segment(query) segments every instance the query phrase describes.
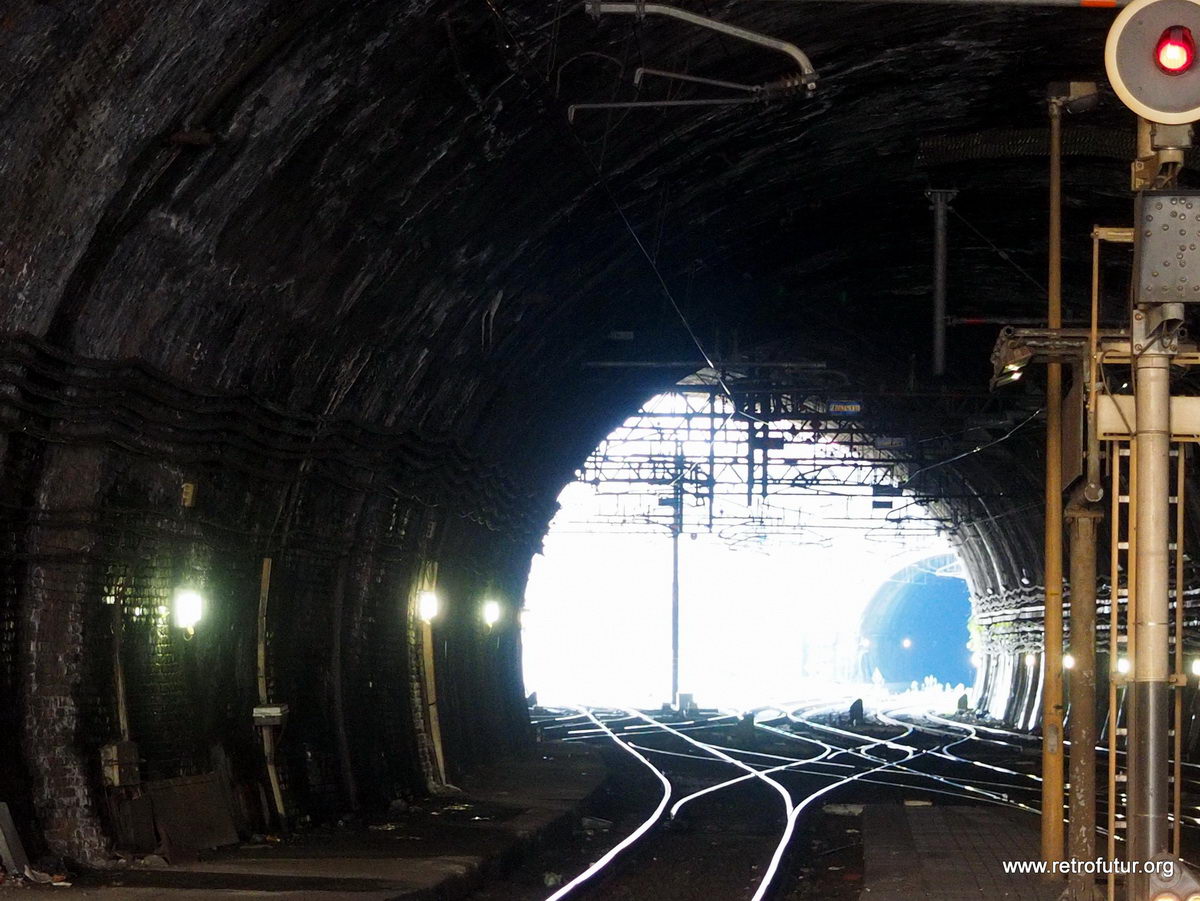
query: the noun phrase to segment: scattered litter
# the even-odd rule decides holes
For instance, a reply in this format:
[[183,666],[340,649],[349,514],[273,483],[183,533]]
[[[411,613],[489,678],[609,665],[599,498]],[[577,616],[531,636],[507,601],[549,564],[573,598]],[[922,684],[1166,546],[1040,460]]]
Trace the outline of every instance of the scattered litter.
[[154,868],[164,868],[168,866],[167,861],[161,856],[157,854],[145,855],[141,862],[143,866]]
[[844,870],[846,868],[843,866],[831,866],[826,869],[832,872],[836,872]]
[[60,881],[56,881],[52,882],[52,887],[72,887],[72,883],[65,880]]
[[860,834],[860,830],[855,828],[847,828],[843,831],[848,834]]
[[372,831],[393,831],[399,828],[398,824],[392,823],[383,823],[371,825],[367,828]]
[[25,877],[35,884],[61,885],[70,886],[65,873],[49,873],[34,869],[30,865],[26,864],[24,870]]
[[933,801],[919,799],[906,799],[903,804],[907,807],[933,807]]
[[843,816],[861,816],[864,809],[864,804],[847,804],[835,803],[823,805],[822,811],[828,814]]
[[584,830],[596,832],[606,832],[610,830],[613,825],[612,821],[598,817],[588,816],[584,816],[581,820],[581,825]]
[[543,882],[546,887],[555,887],[562,884],[563,878],[561,874],[549,871],[548,871],[543,874]]
[[30,865],[26,864],[24,871],[25,877],[31,881],[38,884],[50,884],[53,878],[47,873],[33,869]]

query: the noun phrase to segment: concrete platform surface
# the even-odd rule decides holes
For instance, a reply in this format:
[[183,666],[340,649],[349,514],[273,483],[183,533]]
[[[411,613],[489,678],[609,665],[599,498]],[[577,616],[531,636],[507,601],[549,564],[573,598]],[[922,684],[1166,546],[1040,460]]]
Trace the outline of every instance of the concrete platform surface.
[[1064,882],[1049,882],[1044,876],[1004,873],[1003,861],[1038,860],[1040,853],[1038,818],[1023,811],[981,806],[937,806],[911,807],[879,804],[865,807],[863,821],[865,873],[862,901],[968,901],[972,899],[1009,899],[1013,901],[1057,901],[1064,887]]
[[598,752],[583,745],[539,744],[530,756],[510,760],[463,782],[464,794],[416,803],[408,811],[365,828],[312,830],[276,843],[247,844],[214,852],[195,864],[154,868],[135,866],[74,877],[70,887],[0,884],[0,901],[85,898],[100,901],[194,901],[261,898],[275,901],[445,901],[465,895],[489,872],[517,854],[520,848],[556,828],[569,828],[587,800],[600,786],[606,774]]

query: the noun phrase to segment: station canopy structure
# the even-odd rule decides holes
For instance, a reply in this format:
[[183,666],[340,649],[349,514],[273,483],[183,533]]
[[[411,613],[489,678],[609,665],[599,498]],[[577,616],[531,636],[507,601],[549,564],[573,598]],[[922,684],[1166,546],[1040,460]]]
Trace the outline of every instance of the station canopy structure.
[[662,528],[712,532],[731,546],[770,542],[829,545],[839,530],[862,533],[866,539],[919,551],[945,549],[939,533],[942,520],[922,504],[922,494],[904,485],[912,466],[914,437],[868,432],[863,420],[864,400],[852,391],[817,387],[823,382],[838,382],[837,374],[815,364],[789,364],[793,371],[803,368],[807,385],[782,388],[777,379],[753,378],[756,366],[705,368],[679,381],[673,390],[654,396],[605,438],[577,472],[577,481],[567,489],[567,498],[592,497],[590,504],[567,503],[553,525],[555,531],[582,532],[662,533]]

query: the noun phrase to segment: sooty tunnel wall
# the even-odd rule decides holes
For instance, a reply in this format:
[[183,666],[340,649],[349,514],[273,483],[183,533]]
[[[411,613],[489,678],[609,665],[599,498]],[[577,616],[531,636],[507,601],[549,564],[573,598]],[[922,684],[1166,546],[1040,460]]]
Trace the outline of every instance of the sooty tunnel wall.
[[[802,44],[823,73],[818,94],[769,104],[664,114],[582,114],[568,126],[566,103],[638,96],[629,79],[636,65],[672,67],[758,84],[780,76],[780,59],[656,23],[593,21],[570,4],[299,0],[120,0],[59,4],[14,0],[0,11],[0,753],[0,789],[32,850],[97,861],[117,842],[148,842],[142,793],[168,789],[223,793],[242,832],[264,828],[271,805],[261,737],[250,716],[261,697],[290,706],[277,756],[288,818],[327,819],[424,792],[442,775],[430,728],[424,651],[433,653],[447,778],[451,779],[526,740],[516,608],[559,489],[602,436],[642,401],[696,368],[696,337],[716,353],[828,361],[872,397],[868,429],[924,439],[907,472],[959,547],[986,645],[982,703],[1015,720],[1030,702],[1028,669],[1013,663],[1040,643],[1040,474],[1036,384],[1010,402],[980,400],[991,333],[955,337],[946,381],[908,394],[927,332],[929,215],[924,192],[933,179],[961,188],[955,210],[984,223],[1007,257],[959,229],[950,288],[977,312],[1034,315],[1044,302],[1018,270],[1041,266],[1042,94],[1046,81],[1094,72],[1107,21],[1093,11],[919,8],[718,4],[711,12]],[[1120,222],[1128,122],[1110,110],[1069,142],[1067,229],[1082,235],[1099,208]],[[136,785],[106,786],[100,749],[129,734]],[[189,636],[171,613],[181,586],[204,597],[206,611]],[[1068,313],[1085,308],[1086,253],[1068,252]],[[415,599],[435,586],[443,611],[427,645]],[[489,631],[478,616],[484,598],[504,603],[505,617]],[[590,361],[685,361],[688,366],[595,368]],[[263,558],[272,560],[259,670]],[[970,420],[985,407],[999,425]]]

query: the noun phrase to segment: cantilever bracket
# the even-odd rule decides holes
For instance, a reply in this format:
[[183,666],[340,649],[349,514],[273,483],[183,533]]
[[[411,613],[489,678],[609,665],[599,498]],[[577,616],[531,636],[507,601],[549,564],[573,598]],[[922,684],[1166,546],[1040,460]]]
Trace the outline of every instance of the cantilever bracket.
[[[650,3],[640,0],[613,2],[606,0],[584,0],[584,10],[596,19],[605,13],[631,14],[642,20],[646,15],[659,15],[679,20],[783,53],[791,58],[798,66],[800,72],[760,85],[743,85],[647,68],[639,69],[634,83],[640,83],[643,73],[684,81],[708,84],[746,92],[760,98],[791,92],[803,88],[809,92],[815,91],[818,76],[807,55],[793,44],[779,39],[661,3]],[[572,120],[576,109],[585,109],[709,105],[726,105],[746,102],[748,98],[706,98],[687,101],[634,101],[622,103],[575,104],[569,109],[569,116]]]

